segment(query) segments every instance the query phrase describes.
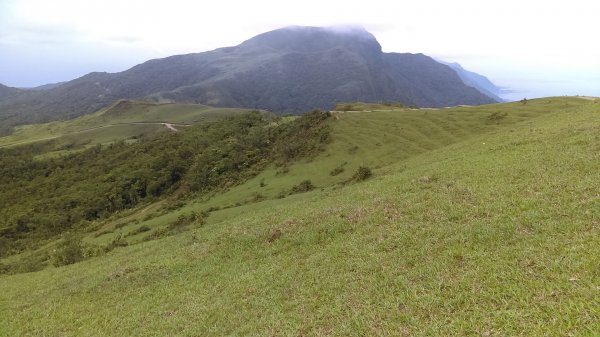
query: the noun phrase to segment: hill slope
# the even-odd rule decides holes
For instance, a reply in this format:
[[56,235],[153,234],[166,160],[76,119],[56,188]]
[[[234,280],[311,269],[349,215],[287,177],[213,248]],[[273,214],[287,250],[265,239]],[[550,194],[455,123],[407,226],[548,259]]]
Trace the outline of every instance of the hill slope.
[[[2,276],[0,291],[3,297],[1,332],[6,335],[65,334],[134,336],[176,333],[182,335],[457,335],[597,335],[600,331],[598,286],[600,255],[600,177],[597,168],[599,148],[597,133],[600,102],[573,98],[558,98],[492,106],[462,113],[452,108],[431,116],[418,111],[417,120],[427,119],[437,126],[416,131],[410,115],[375,113],[373,120],[381,120],[363,128],[375,132],[352,138],[362,146],[383,147],[400,150],[413,146],[415,153],[396,159],[385,153],[369,159],[371,164],[384,161],[369,181],[214,211],[203,226],[179,235],[115,250],[105,256],[69,266],[25,275]],[[361,124],[369,113],[345,113],[332,120],[334,143],[342,135],[355,135],[352,125]],[[380,127],[394,125],[394,117],[404,118],[392,136],[405,141],[384,141]],[[330,152],[313,159],[316,165],[332,156]],[[251,181],[241,188],[258,188],[258,181]],[[204,207],[201,200],[185,208]]]
[[162,104],[147,102],[124,100],[119,100],[110,106],[95,113],[83,116],[67,121],[19,126],[8,136],[0,137],[0,147],[11,147],[38,142],[54,140],[50,147],[55,149],[66,148],[73,150],[84,146],[88,146],[151,135],[157,132],[172,129],[176,125],[175,129],[199,123],[204,123],[247,112],[249,109],[223,108],[218,108],[197,104]]
[[0,99],[4,99],[4,98],[16,95],[22,92],[22,90],[15,88],[10,87],[0,84]]
[[0,122],[9,125],[20,124],[26,116],[29,123],[74,117],[96,111],[118,99],[151,97],[160,102],[200,103],[217,106],[259,108],[279,112],[303,112],[314,108],[331,109],[337,102],[362,101],[372,102],[389,101],[402,101],[405,105],[432,106],[445,106],[492,103],[492,99],[465,85],[451,69],[422,54],[384,54],[374,36],[362,29],[342,31],[315,27],[291,27],[262,34],[234,47],[223,48],[208,52],[170,57],[148,61],[121,73],[92,73],[48,90],[25,91],[20,95],[0,100]]

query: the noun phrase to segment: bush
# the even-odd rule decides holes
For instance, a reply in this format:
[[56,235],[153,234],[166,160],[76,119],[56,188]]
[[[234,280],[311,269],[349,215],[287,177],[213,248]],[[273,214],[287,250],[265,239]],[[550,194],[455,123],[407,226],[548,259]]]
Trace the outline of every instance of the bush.
[[265,196],[259,193],[255,193],[253,196],[252,201],[255,202],[259,202],[265,200],[266,198]]
[[342,167],[337,167],[333,169],[329,174],[332,176],[334,176],[338,175],[344,171],[344,168]]
[[154,212],[146,214],[143,218],[142,221],[147,221],[152,219],[158,215]]
[[126,234],[126,237],[133,236],[141,233],[146,232],[151,230],[151,228],[145,225],[143,225],[138,228],[133,230]]
[[201,226],[205,224],[205,221],[208,216],[208,213],[203,211],[199,213],[195,212],[191,212],[190,214],[183,214],[179,215],[177,219],[173,222],[166,227],[172,232],[179,232],[183,230],[183,228],[189,225]]
[[297,185],[293,186],[290,194],[301,193],[310,191],[314,189],[314,186],[310,180],[304,180]]
[[498,112],[498,111],[490,114],[487,118],[491,121],[498,121],[503,119],[508,115],[507,112]]
[[0,262],[0,275],[2,274],[6,274],[10,273],[11,269],[12,268],[8,265],[4,264]]
[[123,247],[128,246],[128,242],[123,238],[121,234],[117,234],[110,243],[104,248],[105,252],[108,252],[118,247]]
[[329,174],[332,176],[334,176],[338,175],[344,171],[344,166],[348,163],[346,162],[345,162],[340,165],[332,170]]
[[289,168],[290,167],[284,166],[278,170],[275,175],[278,176],[283,175],[289,173]]
[[206,210],[201,212],[192,212],[189,214],[183,214],[179,215],[177,219],[169,224],[164,228],[160,228],[149,234],[143,238],[144,241],[148,241],[177,234],[183,232],[186,226],[190,225],[199,226],[203,226],[206,222],[206,218],[210,215]]
[[52,264],[56,267],[72,264],[76,263],[84,259],[84,250],[80,239],[70,236],[63,240],[59,246],[54,252],[52,258]]
[[33,272],[41,270],[45,267],[44,258],[33,255],[29,255],[22,258],[17,262],[13,264],[8,266],[4,266],[3,268],[7,274],[20,273],[24,273]]
[[352,179],[353,180],[358,181],[362,181],[366,180],[372,176],[372,172],[370,168],[364,166],[360,166],[357,171],[354,175]]

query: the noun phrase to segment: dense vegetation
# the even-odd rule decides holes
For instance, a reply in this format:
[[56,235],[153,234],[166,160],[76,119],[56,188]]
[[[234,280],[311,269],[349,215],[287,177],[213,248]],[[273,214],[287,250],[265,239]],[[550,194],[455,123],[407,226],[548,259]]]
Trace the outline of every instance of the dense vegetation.
[[329,133],[325,121],[330,114],[315,111],[287,122],[282,119],[256,112],[236,116],[190,128],[177,133],[166,133],[130,144],[122,141],[106,146],[98,145],[84,151],[54,158],[35,159],[46,147],[41,143],[10,149],[0,149],[0,185],[4,187],[0,191],[0,256],[10,255],[26,247],[32,248],[61,233],[85,230],[93,227],[95,222],[118,212],[171,195],[175,198],[200,195],[234,186],[255,175],[268,164],[286,165],[300,157],[310,156],[318,152],[329,139]]

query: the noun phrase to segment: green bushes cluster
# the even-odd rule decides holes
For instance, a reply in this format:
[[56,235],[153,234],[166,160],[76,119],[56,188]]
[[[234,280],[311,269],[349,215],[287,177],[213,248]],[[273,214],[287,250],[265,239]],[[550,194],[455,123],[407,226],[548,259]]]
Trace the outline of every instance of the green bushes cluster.
[[363,181],[368,179],[373,175],[371,169],[368,167],[364,166],[360,166],[350,179],[346,182],[353,182],[351,181],[358,182]]
[[[134,143],[118,142],[108,146],[96,146],[80,152],[58,157],[43,159],[36,157],[47,148],[41,143],[10,149],[0,149],[0,243],[0,257],[10,255],[28,248],[32,249],[67,231],[82,231],[115,214],[178,192],[179,197],[191,194],[202,194],[232,187],[256,175],[267,165],[274,163],[284,166],[291,161],[316,155],[330,139],[329,125],[325,122],[331,115],[317,110],[293,119],[283,119],[258,112],[253,112],[185,129],[177,133],[166,133],[149,138],[143,138]],[[62,248],[66,255],[57,258],[62,264],[77,260],[77,245]]]
[[363,181],[371,177],[372,176],[372,172],[370,168],[364,166],[360,166],[354,176],[354,179],[357,181]]
[[312,180],[305,180],[296,185],[291,188],[290,194],[302,193],[310,191],[314,189],[315,188],[311,181]]
[[206,220],[209,215],[209,213],[205,211],[201,212],[192,212],[188,214],[182,214],[178,216],[176,220],[170,223],[165,227],[156,230],[145,237],[144,236],[144,240],[147,241],[156,239],[180,233],[190,226],[197,227],[203,226],[206,222]]
[[72,264],[80,261],[84,259],[84,249],[82,243],[80,239],[73,236],[69,236],[64,239],[54,251],[52,255],[52,264],[57,267],[60,266]]
[[348,163],[346,162],[343,163],[332,170],[329,174],[332,176],[336,176],[340,174],[345,171],[344,166]]

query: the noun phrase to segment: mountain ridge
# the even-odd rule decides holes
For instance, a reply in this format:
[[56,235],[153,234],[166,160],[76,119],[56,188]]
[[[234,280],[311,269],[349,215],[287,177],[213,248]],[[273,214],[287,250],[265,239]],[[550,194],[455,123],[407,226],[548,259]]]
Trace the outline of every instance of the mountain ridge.
[[25,91],[9,95],[0,100],[0,120],[5,126],[72,118],[94,112],[119,99],[144,99],[161,102],[195,103],[219,106],[256,108],[279,112],[301,113],[315,108],[330,109],[338,102],[357,101],[375,102],[400,101],[408,105],[436,107],[464,104],[484,104],[496,102],[463,83],[455,72],[422,54],[383,53],[380,44],[372,34],[361,28],[288,27],[260,34],[237,45],[200,53],[185,54],[150,60],[119,73],[94,72],[47,90]]
[[498,87],[491,81],[487,77],[477,73],[464,69],[459,63],[455,62],[446,62],[439,60],[437,61],[448,66],[454,70],[463,82],[468,86],[470,86],[476,89],[483,94],[499,102],[505,102],[500,96],[502,93],[502,89]]

